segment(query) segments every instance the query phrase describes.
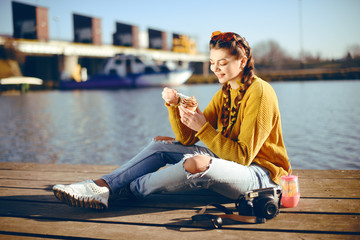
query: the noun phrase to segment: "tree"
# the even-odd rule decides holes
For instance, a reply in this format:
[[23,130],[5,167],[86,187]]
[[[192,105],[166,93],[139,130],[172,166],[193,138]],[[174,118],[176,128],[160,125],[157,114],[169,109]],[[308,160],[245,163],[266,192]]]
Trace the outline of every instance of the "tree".
[[360,59],[360,44],[354,44],[348,47],[346,52],[346,56],[350,55],[352,59]]
[[269,41],[264,41],[257,44],[253,49],[253,53],[256,63],[259,68],[268,68],[279,69],[283,68],[287,65],[292,65],[296,61],[287,54],[278,43],[273,40],[267,40]]

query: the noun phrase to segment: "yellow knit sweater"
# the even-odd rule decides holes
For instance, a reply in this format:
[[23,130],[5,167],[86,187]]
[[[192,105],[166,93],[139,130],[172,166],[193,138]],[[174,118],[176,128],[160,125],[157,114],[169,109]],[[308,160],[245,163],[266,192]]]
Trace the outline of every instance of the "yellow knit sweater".
[[[291,169],[282,135],[280,114],[277,97],[271,85],[256,76],[253,82],[248,89],[242,99],[237,119],[228,138],[224,137],[217,129],[222,129],[221,116],[221,111],[223,104],[223,100],[222,88],[217,92],[203,112],[207,122],[198,132],[193,131],[181,123],[179,115],[178,105],[172,106],[168,106],[170,123],[175,134],[176,139],[185,145],[191,145],[200,140],[213,152],[222,159],[233,161],[246,166],[255,163],[269,170],[271,178],[275,183],[279,184],[281,176],[286,175]],[[238,92],[238,90],[231,90],[231,109]]]

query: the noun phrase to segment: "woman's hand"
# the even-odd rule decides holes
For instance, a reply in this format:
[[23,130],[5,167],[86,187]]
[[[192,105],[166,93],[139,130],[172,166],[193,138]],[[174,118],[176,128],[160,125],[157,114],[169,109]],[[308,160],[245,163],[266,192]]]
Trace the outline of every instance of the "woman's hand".
[[199,108],[200,107],[197,108],[195,112],[193,112],[189,110],[182,106],[179,106],[179,110],[181,121],[182,123],[191,129],[197,132],[205,125],[207,121],[205,117]]
[[165,87],[163,90],[162,94],[162,98],[164,99],[167,104],[171,105],[175,105],[179,103],[179,97],[176,89],[172,89]]

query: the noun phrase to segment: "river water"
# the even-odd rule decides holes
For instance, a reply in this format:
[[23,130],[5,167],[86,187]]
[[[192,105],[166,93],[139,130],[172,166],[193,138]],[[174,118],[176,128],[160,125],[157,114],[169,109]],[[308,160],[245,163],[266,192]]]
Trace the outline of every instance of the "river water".
[[[159,135],[173,136],[168,119],[168,114],[161,97],[162,88],[147,88],[145,89],[118,90],[108,91],[103,90],[83,91],[44,91],[32,92],[22,95],[0,94],[0,161],[22,162],[88,164],[102,164],[119,165],[127,161],[151,141],[152,137]],[[278,96],[282,120],[282,124],[285,143],[293,168],[302,169],[360,169],[360,81],[308,81],[306,82],[277,82],[271,83]],[[185,85],[178,88],[183,94],[196,96],[199,101],[200,108],[204,109],[220,85]]]

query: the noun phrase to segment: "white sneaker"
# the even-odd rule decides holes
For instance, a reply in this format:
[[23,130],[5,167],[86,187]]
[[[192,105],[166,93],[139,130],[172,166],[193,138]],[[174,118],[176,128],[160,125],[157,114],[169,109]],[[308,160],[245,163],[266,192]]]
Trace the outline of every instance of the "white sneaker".
[[53,187],[53,191],[55,196],[61,201],[71,206],[87,208],[104,209],[108,207],[109,191],[108,187],[101,187],[97,185],[94,181],[90,179],[82,182],[68,185],[64,185],[58,184]]

